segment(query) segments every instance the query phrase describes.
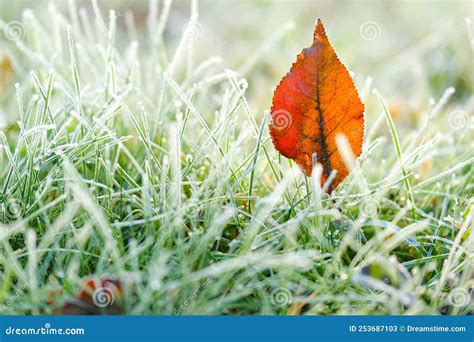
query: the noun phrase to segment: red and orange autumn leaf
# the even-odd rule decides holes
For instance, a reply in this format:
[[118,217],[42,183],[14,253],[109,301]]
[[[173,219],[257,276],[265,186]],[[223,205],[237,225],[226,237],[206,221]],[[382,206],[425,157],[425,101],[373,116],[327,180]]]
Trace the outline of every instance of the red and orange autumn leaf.
[[[83,287],[75,298],[67,301],[61,307],[54,312],[59,315],[120,315],[124,314],[124,305],[123,307],[124,292],[121,281],[114,277],[103,277],[99,279],[89,278],[84,281]],[[54,307],[55,305],[55,300],[54,299],[49,302],[49,304]],[[53,294],[51,295],[60,295],[58,294]]]
[[333,171],[337,172],[328,190],[335,188],[345,179],[349,172],[337,147],[336,140],[337,135],[345,135],[348,140],[355,158],[359,156],[362,149],[364,130],[364,106],[359,98],[357,90],[349,73],[345,66],[341,63],[327,37],[322,22],[318,19],[314,34],[313,43],[299,54],[289,73],[281,80],[274,93],[271,111],[272,119],[270,126],[270,132],[274,145],[279,152],[286,157],[294,160],[304,171],[309,177],[312,172],[314,154],[323,168],[321,183],[325,182]]

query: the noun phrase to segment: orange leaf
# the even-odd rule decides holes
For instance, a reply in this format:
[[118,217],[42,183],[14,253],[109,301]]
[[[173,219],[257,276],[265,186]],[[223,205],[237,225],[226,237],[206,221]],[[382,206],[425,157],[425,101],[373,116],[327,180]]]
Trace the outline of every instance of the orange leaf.
[[294,160],[304,171],[310,177],[313,164],[313,153],[323,168],[322,184],[328,179],[332,171],[336,172],[335,177],[329,187],[329,192],[345,179],[349,172],[337,148],[336,137],[341,134],[346,136],[352,149],[353,156],[357,157],[361,154],[364,131],[364,106],[359,97],[356,89],[347,69],[338,58],[326,35],[322,22],[318,19],[314,34],[314,40],[310,47],[306,48],[298,55],[289,72],[281,81],[275,91],[271,110],[272,120],[270,127],[270,133],[274,144],[277,150],[286,157]]
[[[119,315],[124,314],[123,299],[124,292],[120,280],[114,277],[103,277],[99,279],[89,278],[84,281],[83,287],[79,293],[74,299],[66,301],[60,309],[55,313],[59,315]],[[54,300],[50,303],[50,304],[54,304]]]

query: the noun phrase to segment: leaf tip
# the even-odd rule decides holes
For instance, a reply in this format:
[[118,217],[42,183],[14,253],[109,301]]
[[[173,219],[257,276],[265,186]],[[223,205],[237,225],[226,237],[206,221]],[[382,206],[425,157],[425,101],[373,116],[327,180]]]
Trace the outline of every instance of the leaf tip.
[[319,18],[317,18],[317,20],[315,28],[313,35],[313,38],[315,41],[321,38],[326,37],[324,26],[321,19]]

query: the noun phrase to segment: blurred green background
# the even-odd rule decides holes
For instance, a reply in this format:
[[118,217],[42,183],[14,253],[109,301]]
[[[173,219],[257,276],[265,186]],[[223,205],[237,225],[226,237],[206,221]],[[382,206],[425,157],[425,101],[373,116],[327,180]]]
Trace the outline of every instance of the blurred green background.
[[[329,38],[342,60],[354,74],[357,86],[360,90],[369,76],[374,80],[372,86],[378,88],[391,106],[399,120],[406,118],[408,123],[416,119],[416,113],[426,106],[429,98],[439,98],[445,89],[451,86],[456,88],[455,98],[463,98],[463,102],[472,95],[473,83],[473,36],[474,6],[472,1],[292,1],[206,0],[197,2],[200,28],[196,51],[198,62],[215,55],[220,57],[222,67],[239,71],[241,75],[249,80],[248,98],[256,112],[260,113],[269,107],[274,87],[288,70],[296,55],[311,42],[314,23],[319,16],[324,22]],[[103,15],[107,16],[108,9],[115,9],[118,17],[118,41],[123,40],[123,49],[127,46],[130,34],[126,29],[126,16],[132,14],[136,22],[137,40],[142,39],[150,9],[156,1],[126,0],[97,1]],[[183,32],[183,27],[189,20],[192,4],[188,1],[178,0],[172,2],[169,19],[164,30],[165,46],[171,56]],[[2,21],[20,20],[24,10],[48,6],[48,0],[19,1],[0,0]],[[77,0],[76,6],[92,13],[91,1]],[[68,14],[70,1],[56,1],[63,13]],[[2,37],[1,44],[2,50],[13,45]],[[157,16],[163,8],[163,2],[157,2]]]

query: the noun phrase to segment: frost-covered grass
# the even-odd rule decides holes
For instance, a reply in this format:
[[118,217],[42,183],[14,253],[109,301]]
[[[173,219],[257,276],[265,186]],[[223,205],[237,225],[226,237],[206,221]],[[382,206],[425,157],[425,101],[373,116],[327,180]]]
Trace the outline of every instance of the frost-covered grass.
[[[80,9],[71,0],[69,8],[58,7],[55,1],[39,4],[16,19],[20,37],[5,37],[13,22],[2,18],[2,80],[0,151],[0,314],[49,314],[78,293],[86,277],[117,276],[125,286],[123,300],[126,314],[467,314],[474,309],[471,292],[474,285],[473,181],[474,167],[472,82],[462,76],[463,54],[454,62],[441,56],[444,66],[435,72],[425,69],[421,49],[411,47],[407,57],[386,57],[386,73],[374,61],[374,72],[365,74],[366,65],[353,62],[361,96],[367,105],[364,151],[349,178],[329,196],[323,191],[316,172],[309,178],[275,151],[268,134],[268,116],[260,109],[269,107],[274,86],[288,69],[301,45],[281,64],[284,42],[297,35],[291,30],[302,21],[270,25],[275,30],[238,69],[199,43],[206,33],[200,23],[198,3],[179,2],[172,6],[191,8],[182,33],[179,25],[177,41],[167,30],[180,18],[168,14],[168,4],[151,1],[146,18],[136,23],[130,12],[104,11],[93,2]],[[393,78],[397,58],[417,66],[425,85],[406,96],[407,85]],[[467,38],[440,42],[468,55],[473,54]],[[249,35],[234,35],[229,28],[230,49],[245,49]],[[304,26],[298,34],[298,42],[308,45],[313,27]],[[345,51],[343,38],[331,33],[331,19],[327,28],[337,50]],[[417,103],[404,108],[404,96]],[[447,78],[451,84],[439,91]],[[270,67],[272,55],[276,66]]]

